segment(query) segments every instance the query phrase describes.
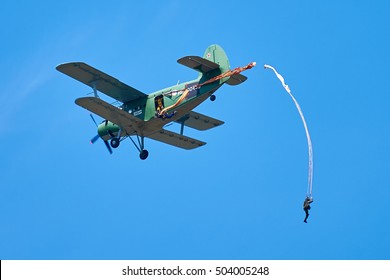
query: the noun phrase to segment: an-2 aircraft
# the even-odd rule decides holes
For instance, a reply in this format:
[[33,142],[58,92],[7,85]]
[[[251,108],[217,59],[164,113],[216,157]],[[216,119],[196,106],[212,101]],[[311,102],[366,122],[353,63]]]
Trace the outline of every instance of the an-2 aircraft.
[[[255,66],[255,62],[250,63],[246,66],[231,70],[228,59],[223,49],[215,44],[208,47],[205,52],[203,58],[198,56],[187,56],[179,59],[178,63],[200,72],[196,79],[175,85],[148,95],[127,85],[120,81],[82,62],[71,62],[58,65],[55,69],[91,87],[94,93],[94,97],[83,97],[75,100],[76,104],[106,119],[99,126],[90,114],[98,129],[98,134],[91,140],[92,144],[101,137],[111,154],[113,148],[117,148],[124,139],[129,138],[140,153],[140,159],[145,160],[148,156],[148,152],[145,148],[144,139],[145,137],[185,149],[193,149],[205,145],[205,142],[183,135],[184,125],[199,130],[206,130],[223,124],[224,122],[193,111],[193,109],[207,99],[215,100],[214,92],[225,83],[229,85],[237,85],[243,82],[248,78],[239,73]],[[122,103],[120,106],[114,106],[99,98],[98,91],[111,97]],[[164,129],[168,122],[173,122],[181,124],[180,134]]]

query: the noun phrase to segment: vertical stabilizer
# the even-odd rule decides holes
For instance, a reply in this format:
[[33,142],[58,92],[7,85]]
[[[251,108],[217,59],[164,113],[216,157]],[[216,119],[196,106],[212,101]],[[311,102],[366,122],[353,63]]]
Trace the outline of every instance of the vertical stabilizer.
[[213,44],[207,48],[204,54],[203,58],[211,61],[218,64],[220,67],[222,73],[226,72],[226,71],[230,70],[230,64],[226,54],[224,50],[219,45],[215,44]]

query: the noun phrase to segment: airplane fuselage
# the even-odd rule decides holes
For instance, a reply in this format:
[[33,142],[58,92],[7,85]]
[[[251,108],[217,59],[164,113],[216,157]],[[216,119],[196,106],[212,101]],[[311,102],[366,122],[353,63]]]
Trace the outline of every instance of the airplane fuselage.
[[[136,133],[147,136],[161,130],[163,126],[170,122],[179,121],[184,118],[191,111],[211,96],[224,83],[219,81],[197,88],[195,87],[206,78],[200,78],[176,85],[151,93],[145,98],[131,101],[120,106],[121,109],[138,118],[148,123],[149,124]],[[189,89],[190,91],[187,97],[178,107],[174,109],[174,114],[169,118],[158,118],[157,114],[159,106],[166,107],[170,106],[175,103],[185,89]],[[102,137],[110,137],[119,131],[120,127],[109,121],[105,121],[100,124],[98,128],[99,135]],[[219,74],[219,71],[215,71],[215,76]],[[121,136],[126,135],[123,131]],[[211,78],[209,74],[207,78]]]

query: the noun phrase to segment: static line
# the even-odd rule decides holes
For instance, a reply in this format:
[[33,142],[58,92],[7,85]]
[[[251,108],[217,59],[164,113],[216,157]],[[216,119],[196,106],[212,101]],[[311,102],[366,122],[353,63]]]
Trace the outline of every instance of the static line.
[[168,113],[166,112],[175,108],[181,104],[187,96],[189,92],[196,89],[200,89],[203,86],[224,78],[230,77],[252,68],[256,66],[256,62],[252,62],[247,65],[243,67],[238,67],[232,70],[229,70],[221,74],[202,83],[194,86],[192,88],[188,88],[183,90],[177,90],[169,92],[163,95],[173,94],[173,93],[177,94],[177,93],[182,91],[180,98],[172,105],[166,108],[165,108],[160,112],[158,114],[159,117],[162,117]]
[[308,144],[308,153],[309,157],[308,170],[308,184],[306,196],[310,198],[312,198],[312,192],[313,170],[313,152],[311,139],[307,125],[302,111],[297,101],[292,94],[290,89],[288,85],[286,84],[285,83],[283,76],[280,75],[275,69],[275,68],[269,65],[265,64],[264,66],[265,70],[266,68],[273,70],[275,74],[282,84],[283,86],[294,102],[302,120],[306,133],[307,140]]

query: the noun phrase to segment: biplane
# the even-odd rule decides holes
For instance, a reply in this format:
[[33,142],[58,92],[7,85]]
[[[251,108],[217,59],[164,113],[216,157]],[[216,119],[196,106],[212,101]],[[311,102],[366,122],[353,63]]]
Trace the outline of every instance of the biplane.
[[[219,46],[214,44],[207,48],[203,57],[195,56],[186,56],[178,60],[178,63],[200,72],[196,79],[169,87],[150,94],[146,94],[124,83],[113,77],[94,68],[83,62],[73,62],[61,64],[56,67],[57,70],[85,84],[93,89],[94,96],[81,97],[75,100],[76,104],[103,118],[103,122],[98,125],[91,113],[91,117],[97,126],[98,134],[90,140],[92,144],[101,137],[111,155],[113,148],[117,148],[124,139],[129,138],[139,152],[140,159],[145,160],[149,154],[145,147],[144,139],[148,138],[188,150],[200,147],[206,144],[205,142],[183,135],[184,126],[203,131],[222,125],[225,122],[193,111],[197,106],[209,98],[214,102],[215,98],[214,92],[224,84],[237,85],[243,82],[248,78],[239,73],[256,65],[253,62],[244,67],[238,67],[231,71],[228,59],[223,49]],[[180,123],[180,133],[167,130],[165,126],[172,122]],[[117,105],[108,103],[99,97],[98,92],[103,93],[119,102]]]

